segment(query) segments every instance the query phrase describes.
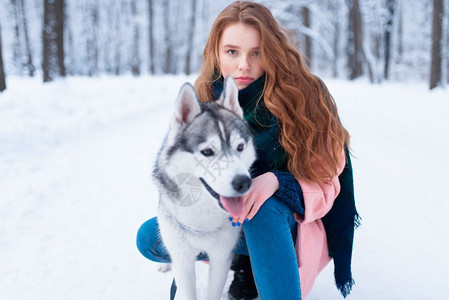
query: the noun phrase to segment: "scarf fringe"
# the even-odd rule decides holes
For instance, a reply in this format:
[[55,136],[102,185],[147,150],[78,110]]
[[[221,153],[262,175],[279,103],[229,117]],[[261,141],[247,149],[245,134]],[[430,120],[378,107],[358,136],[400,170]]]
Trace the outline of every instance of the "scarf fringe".
[[340,284],[336,283],[336,285],[339,291],[340,291],[344,298],[346,298],[350,293],[355,282],[351,277],[346,283],[342,284]]
[[[342,284],[336,283],[336,285],[338,289],[341,293],[344,298],[345,298],[349,295],[352,290],[352,288],[355,283],[354,279],[353,278],[349,278],[346,283]],[[361,226],[361,222],[362,218],[361,217],[357,212],[354,217],[354,229],[356,229]]]
[[361,217],[357,212],[354,217],[354,229],[356,229],[360,227],[361,225],[362,218]]
[[[337,265],[334,269],[334,273],[335,283],[337,288],[345,299],[350,293],[355,282],[352,276],[350,269],[349,270],[349,274],[337,276]],[[358,213],[356,212],[353,217],[352,222],[345,227],[353,227],[352,232],[360,226],[361,226],[361,221],[362,219]],[[336,250],[343,245],[343,240],[350,237],[346,237],[340,236],[340,242],[333,241],[335,242],[334,246],[337,247],[333,250]],[[336,262],[334,258],[334,266]],[[329,255],[333,257],[332,253]],[[351,246],[352,248],[352,241]]]

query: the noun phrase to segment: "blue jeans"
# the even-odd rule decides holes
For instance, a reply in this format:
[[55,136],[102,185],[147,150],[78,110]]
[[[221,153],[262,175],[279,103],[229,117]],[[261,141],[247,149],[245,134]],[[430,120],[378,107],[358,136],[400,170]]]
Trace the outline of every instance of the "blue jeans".
[[[296,252],[294,247],[297,231],[297,224],[289,207],[275,197],[270,197],[261,207],[253,219],[243,224],[243,233],[233,253],[243,255],[249,255],[257,288],[261,299],[266,300],[282,299],[295,300],[301,300],[300,284]],[[137,235],[137,246],[140,252],[147,258],[156,262],[170,262],[170,257],[159,236],[159,230],[156,218],[152,218],[143,224],[140,228]],[[197,260],[207,260],[207,255],[199,254]]]

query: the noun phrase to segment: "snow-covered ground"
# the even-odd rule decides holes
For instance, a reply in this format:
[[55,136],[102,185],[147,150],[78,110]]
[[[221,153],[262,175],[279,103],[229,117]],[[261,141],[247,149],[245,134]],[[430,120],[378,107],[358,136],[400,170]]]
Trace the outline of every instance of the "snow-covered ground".
[[[193,81],[196,77],[139,77],[70,78],[44,85],[37,79],[8,78],[8,91],[0,94],[0,299],[167,299],[172,273],[158,273],[158,265],[142,257],[135,246],[135,234],[142,222],[156,215],[157,191],[150,178],[153,162],[168,125],[174,100],[183,81]],[[357,282],[349,299],[449,299],[449,292],[446,286],[449,281],[449,239],[447,217],[449,210],[449,197],[447,193],[449,162],[449,91],[427,91],[425,83],[370,85],[364,82],[325,80],[336,100],[343,122],[351,133],[358,209],[364,221],[356,233],[352,271]],[[308,299],[341,299],[333,283],[333,266],[329,265],[318,279]],[[197,263],[199,299],[205,298],[207,264]]]

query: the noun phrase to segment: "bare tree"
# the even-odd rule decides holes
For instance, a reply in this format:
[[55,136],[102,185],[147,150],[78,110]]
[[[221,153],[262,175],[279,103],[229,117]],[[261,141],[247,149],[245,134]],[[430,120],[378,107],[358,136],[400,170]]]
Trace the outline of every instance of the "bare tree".
[[132,0],[131,3],[131,13],[133,21],[133,34],[132,32],[133,37],[132,46],[131,67],[131,71],[133,75],[137,76],[141,74],[140,67],[141,62],[139,49],[140,47],[140,31],[138,19],[137,9],[137,5],[136,0]]
[[386,26],[384,34],[384,77],[385,79],[389,79],[390,66],[391,54],[392,50],[391,49],[391,44],[393,28],[393,24],[396,2],[396,0],[387,0],[386,4],[387,12],[388,12],[387,17]]
[[44,77],[44,82],[52,81],[54,71],[51,69],[54,68],[54,63],[50,61],[55,59],[54,57],[51,44],[54,42],[50,34],[54,30],[51,24],[51,20],[52,12],[50,12],[51,7],[52,8],[49,0],[44,0],[44,15],[43,38],[43,59],[42,66]]
[[6,84],[4,68],[3,62],[2,47],[1,29],[1,25],[0,27],[0,92],[3,92],[6,88]]
[[[67,26],[66,31],[67,29],[67,38],[66,47],[68,59],[69,60],[66,66],[66,71],[68,75],[73,75],[77,74],[77,70],[75,70],[76,64],[77,66],[74,53],[76,52],[75,48],[74,39],[74,35],[73,31],[72,26]],[[68,20],[70,23],[70,16],[68,16]]]
[[163,18],[165,34],[164,37],[166,50],[165,53],[165,63],[163,69],[165,74],[171,73],[175,73],[173,66],[174,53],[173,44],[171,36],[172,33],[171,30],[170,2],[172,1],[166,0],[164,1],[163,2],[163,9],[164,7],[163,14],[164,14]]
[[24,7],[24,0],[16,1],[18,0],[10,0],[10,7],[12,11],[13,19],[14,40],[13,45],[13,56],[14,64],[16,68],[18,74],[22,74],[24,70],[23,71],[24,66],[28,71],[28,76],[34,76],[35,68],[33,62],[32,53],[29,36],[28,26],[27,22],[26,11]]
[[[446,71],[447,83],[449,83],[449,30],[447,30],[446,31],[446,67]],[[446,20],[446,24],[449,24],[449,3],[448,1],[448,6],[446,7],[447,13]],[[445,28],[447,29],[447,27]]]
[[194,37],[196,22],[196,14],[197,0],[191,0],[191,15],[190,22],[189,27],[190,25],[188,36],[188,45],[186,54],[185,73],[187,75],[191,74],[192,70],[192,65],[191,67],[193,55],[192,53],[193,51],[193,45]]
[[121,4],[125,4],[124,2],[122,3],[118,3],[118,6],[114,10],[114,17],[111,21],[113,24],[114,32],[116,36],[112,37],[114,46],[113,48],[113,52],[114,64],[113,71],[115,75],[120,75],[122,71],[122,55],[121,50],[123,46],[122,39],[122,28],[124,24],[122,23],[123,17],[123,13],[121,9]]
[[333,60],[332,69],[332,77],[339,77],[339,72],[338,63],[340,59],[340,48],[342,43],[341,39],[343,26],[342,25],[343,20],[346,13],[344,6],[344,0],[340,0],[336,1],[328,1],[328,10],[335,13],[330,16],[330,21],[333,27],[332,48],[335,59]]
[[83,10],[84,18],[83,26],[84,34],[86,37],[86,60],[87,73],[89,76],[93,76],[98,75],[99,71],[99,33],[98,35],[99,27],[99,9],[98,0],[91,0],[86,2]]
[[20,0],[20,11],[22,23],[22,28],[24,36],[25,44],[26,59],[26,63],[25,64],[28,70],[28,73],[30,77],[34,76],[35,71],[35,67],[33,63],[33,59],[32,48],[30,44],[28,25],[28,20],[25,7],[24,0]]
[[431,59],[430,82],[430,90],[442,84],[442,46],[443,37],[442,34],[442,27],[444,11],[443,0],[433,0],[433,11],[432,34],[432,52]]
[[154,18],[154,1],[152,0],[148,0],[149,26],[148,24],[149,42],[149,69],[151,74],[155,74],[155,57],[154,46],[155,42],[153,30],[154,30],[154,23],[155,25]]
[[66,73],[64,61],[64,23],[65,17],[64,4],[64,0],[53,0],[55,5],[56,33],[57,56],[59,75],[63,77],[66,76]]
[[21,23],[19,19],[20,18],[19,7],[17,3],[17,0],[10,0],[10,2],[13,18],[14,41],[13,42],[13,59],[17,74],[21,75],[22,73],[22,64],[23,66],[22,57],[22,53],[21,36],[20,25]]
[[442,25],[441,54],[442,59],[441,68],[442,72],[441,73],[441,87],[445,89],[449,80],[449,71],[448,73],[449,65],[449,34],[448,36],[449,30],[449,0],[444,0],[443,7]]
[[[102,45],[103,49],[103,59],[104,71],[109,74],[113,74],[113,59],[115,46],[114,41],[112,34],[113,30],[109,30],[105,35],[104,42]],[[114,14],[115,10],[113,5],[109,5],[103,9],[106,9],[106,14],[105,21],[107,28],[114,28]]]
[[403,56],[404,50],[404,33],[403,35],[404,27],[404,19],[403,14],[404,16],[402,0],[397,0],[397,5],[396,9],[398,18],[397,19],[397,27],[396,40],[397,46],[395,50],[395,64],[401,64]]
[[[311,68],[312,52],[312,41],[310,36],[308,35],[304,35],[304,53],[308,60],[309,67]],[[302,20],[303,26],[307,28],[311,28],[311,22],[310,11],[308,7],[307,6],[303,6],[301,10]]]
[[349,78],[352,80],[357,78],[363,75],[363,43],[362,22],[360,8],[358,0],[346,0],[349,10],[348,33],[347,50],[347,54],[349,73]]
[[43,41],[43,68],[44,82],[52,81],[57,75],[64,77],[66,74],[64,62],[64,0],[44,0],[44,12]]

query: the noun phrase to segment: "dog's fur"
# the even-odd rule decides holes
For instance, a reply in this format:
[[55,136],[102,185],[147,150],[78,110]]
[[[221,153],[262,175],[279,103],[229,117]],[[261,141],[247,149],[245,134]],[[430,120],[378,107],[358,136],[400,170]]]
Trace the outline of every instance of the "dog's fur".
[[187,83],[182,87],[176,102],[175,112],[167,135],[157,158],[154,173],[154,178],[160,190],[160,199],[158,217],[161,237],[170,255],[177,288],[176,299],[196,300],[195,260],[200,253],[208,254],[209,262],[209,281],[207,293],[207,300],[220,299],[231,263],[232,253],[240,233],[239,227],[232,227],[229,221],[229,215],[238,216],[243,208],[243,195],[249,191],[251,183],[249,170],[256,157],[252,136],[247,124],[242,120],[243,114],[238,101],[238,90],[232,78],[226,78],[222,95],[217,101],[204,103],[198,101],[193,87]]

